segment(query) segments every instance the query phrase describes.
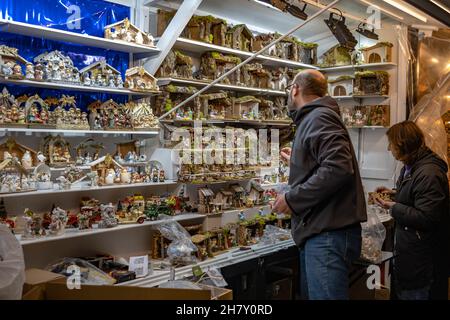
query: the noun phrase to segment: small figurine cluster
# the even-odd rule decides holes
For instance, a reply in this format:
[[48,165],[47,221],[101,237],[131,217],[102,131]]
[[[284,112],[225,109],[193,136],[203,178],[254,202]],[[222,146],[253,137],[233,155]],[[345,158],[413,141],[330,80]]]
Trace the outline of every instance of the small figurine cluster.
[[351,108],[347,107],[341,107],[341,116],[344,123],[347,127],[379,126],[386,127],[390,126],[390,109],[388,105],[377,105],[373,106],[356,106]]
[[[172,119],[188,121],[197,120],[223,120],[228,121],[245,120],[268,121],[279,122],[289,124],[291,121],[289,117],[285,99],[284,97],[275,97],[272,101],[262,97],[244,96],[239,98],[229,97],[229,93],[221,91],[214,93],[210,93],[201,95],[190,104],[179,109],[170,116]],[[157,98],[155,108],[161,114],[184,99],[186,90],[182,90],[183,87],[176,87],[172,85],[163,88],[163,94]]]
[[127,17],[124,20],[108,25],[104,28],[104,37],[107,39],[123,41],[151,47],[154,47],[154,40],[151,34],[144,32],[131,23]]
[[[188,39],[209,43],[238,50],[252,52],[258,51],[282,35],[276,33],[260,34],[255,37],[245,24],[229,25],[225,20],[210,16],[193,16],[183,31],[181,36]],[[314,65],[317,61],[317,44],[301,42],[296,37],[287,37],[268,50],[268,55]],[[174,13],[160,10],[158,14],[158,34],[162,34],[163,30],[166,28]]]

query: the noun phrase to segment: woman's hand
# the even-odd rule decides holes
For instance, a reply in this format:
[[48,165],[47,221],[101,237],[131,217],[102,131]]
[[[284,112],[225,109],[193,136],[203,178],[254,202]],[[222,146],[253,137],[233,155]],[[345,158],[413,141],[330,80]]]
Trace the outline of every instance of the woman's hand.
[[286,148],[282,148],[280,154],[282,159],[285,163],[289,164],[290,162],[291,153],[292,151],[290,147],[284,147]]

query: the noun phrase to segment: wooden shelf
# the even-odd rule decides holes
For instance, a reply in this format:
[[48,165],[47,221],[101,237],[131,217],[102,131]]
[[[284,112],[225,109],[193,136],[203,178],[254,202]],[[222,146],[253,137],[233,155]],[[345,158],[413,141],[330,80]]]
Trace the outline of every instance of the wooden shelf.
[[107,39],[88,35],[50,28],[43,26],[34,25],[26,23],[0,19],[0,32],[5,32],[20,35],[59,41],[68,42],[89,47],[95,47],[115,51],[125,52],[135,54],[137,58],[146,57],[157,55],[161,52],[157,47],[150,47],[133,43],[126,42]]
[[[136,223],[130,224],[119,224],[118,226],[110,228],[93,229],[79,230],[74,230],[66,229],[65,233],[59,236],[48,236],[40,237],[33,239],[28,239],[20,240],[21,246],[36,244],[61,240],[71,239],[79,237],[89,236],[98,234],[111,232],[118,231],[126,229],[144,227],[154,226],[163,223],[169,220],[157,220],[155,221],[146,221],[141,224]],[[204,219],[204,215],[192,213],[184,214],[176,215],[168,221],[187,221],[197,219]]]
[[164,182],[156,182],[128,184],[118,184],[94,187],[89,186],[89,182],[85,181],[76,184],[73,188],[65,190],[57,189],[38,190],[26,192],[8,193],[0,194],[0,198],[11,198],[37,196],[52,194],[64,194],[68,193],[91,192],[95,192],[108,190],[115,189],[120,189],[125,188],[130,189],[144,187],[155,187],[175,185],[178,183],[174,181],[169,180]]
[[161,93],[158,91],[151,91],[147,92],[133,91],[123,88],[98,87],[90,86],[86,86],[79,84],[70,84],[54,82],[37,81],[24,79],[23,80],[11,79],[0,77],[0,83],[8,85],[13,85],[29,87],[50,89],[74,91],[94,93],[98,93],[113,94],[133,96],[151,96],[156,95]]
[[159,134],[159,131],[147,131],[117,130],[78,130],[56,129],[34,128],[12,128],[2,127],[0,130],[0,136],[10,133],[24,133],[25,135],[29,135],[32,133],[41,133],[53,135],[74,136],[83,136],[96,135],[113,136],[138,135],[145,136],[154,136]]
[[[285,91],[274,90],[261,88],[256,88],[241,86],[223,84],[219,83],[220,84],[215,84],[212,88],[223,90],[237,91],[250,93],[258,95],[270,95],[287,96]],[[158,78],[158,85],[160,86],[167,85],[171,83],[182,85],[194,86],[199,87],[206,87],[209,83],[208,81],[194,80],[189,79],[167,78]]]
[[[194,40],[183,38],[178,38],[174,46],[174,48],[186,51],[193,53],[202,54],[208,51],[215,51],[226,54],[232,54],[239,57],[244,60],[250,57],[253,53],[216,45]],[[292,68],[318,69],[318,67],[312,65],[299,62],[270,56],[262,55],[258,55],[255,60],[265,65],[278,67],[281,66],[286,66]]]
[[372,63],[356,65],[349,65],[332,67],[328,67],[320,68],[319,70],[323,72],[330,72],[351,71],[357,71],[363,69],[389,69],[397,67],[397,64],[390,62],[386,62],[388,63]]

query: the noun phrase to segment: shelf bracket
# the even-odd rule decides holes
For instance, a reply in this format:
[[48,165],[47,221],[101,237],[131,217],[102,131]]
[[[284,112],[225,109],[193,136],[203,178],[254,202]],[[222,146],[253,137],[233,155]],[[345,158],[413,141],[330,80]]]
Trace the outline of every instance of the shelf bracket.
[[147,60],[144,65],[145,69],[152,74],[155,74],[158,69],[174,45],[176,41],[181,34],[185,27],[188,23],[203,0],[191,0],[187,1],[185,0],[181,4],[174,17],[158,41],[157,46],[161,51],[161,52],[157,57]]

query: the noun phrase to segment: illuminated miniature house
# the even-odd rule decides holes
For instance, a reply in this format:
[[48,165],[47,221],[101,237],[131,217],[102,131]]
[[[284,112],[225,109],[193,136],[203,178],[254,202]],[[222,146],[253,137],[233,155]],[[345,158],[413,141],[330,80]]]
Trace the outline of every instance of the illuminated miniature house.
[[30,159],[22,160],[22,166],[26,168],[28,165],[25,164],[24,161],[30,162],[31,166],[35,165],[37,162],[37,152],[34,150],[26,146],[19,143],[10,136],[6,141],[0,144],[0,162],[4,161],[4,155],[9,154],[18,158],[19,160],[24,158],[24,155],[30,156]]
[[[42,66],[43,71],[44,75],[44,80],[49,81],[61,82],[65,82],[79,84],[81,83],[80,79],[79,70],[75,67],[73,62],[70,57],[65,55],[61,52],[56,50],[49,53],[45,52],[34,58],[34,62],[36,66],[38,65]],[[55,68],[52,66],[62,66],[59,68]]]
[[130,22],[128,18],[115,23],[105,26],[104,31],[104,38],[114,40],[119,40],[127,42],[134,43],[151,47],[154,47],[154,40],[151,34],[145,32],[141,30]]
[[108,154],[90,163],[91,171],[97,172],[99,178],[99,182],[98,180],[99,185],[112,184],[118,182],[114,174],[118,170],[123,169],[123,166],[118,163],[110,154]]
[[126,71],[125,77],[125,87],[131,90],[136,91],[158,91],[159,89],[157,83],[157,79],[142,67],[132,67]]
[[213,93],[201,95],[199,96],[203,114],[207,115],[211,119],[226,119],[230,112],[231,102],[229,98],[227,92],[220,92],[216,93]]
[[321,59],[322,61],[321,65],[325,67],[332,67],[337,66],[350,65],[352,60],[351,61],[351,56],[350,51],[346,48],[339,45],[336,45],[328,50],[322,55]]
[[106,61],[102,60],[93,63],[86,67],[80,70],[81,79],[85,85],[88,79],[90,85],[94,86],[107,87],[123,87],[123,81],[120,72],[116,69],[110,65],[106,63]]
[[389,42],[379,42],[373,46],[365,48],[361,48],[360,50],[363,54],[365,63],[381,63],[392,62],[392,50],[393,44]]
[[253,48],[253,44],[254,38],[253,33],[249,30],[245,24],[239,24],[229,29],[226,34],[226,42],[228,47],[239,50],[252,52]]
[[47,136],[44,140],[41,149],[48,162],[50,166],[57,167],[65,167],[69,165],[74,163],[71,156],[70,151],[70,144],[64,139],[60,135],[56,136]]
[[340,76],[335,79],[329,80],[328,81],[329,94],[332,96],[349,96],[353,94],[353,79],[355,79],[351,76]]
[[367,125],[370,126],[374,126],[389,127],[390,125],[390,106],[388,105],[374,105],[376,106],[372,106],[368,107],[370,108]]

